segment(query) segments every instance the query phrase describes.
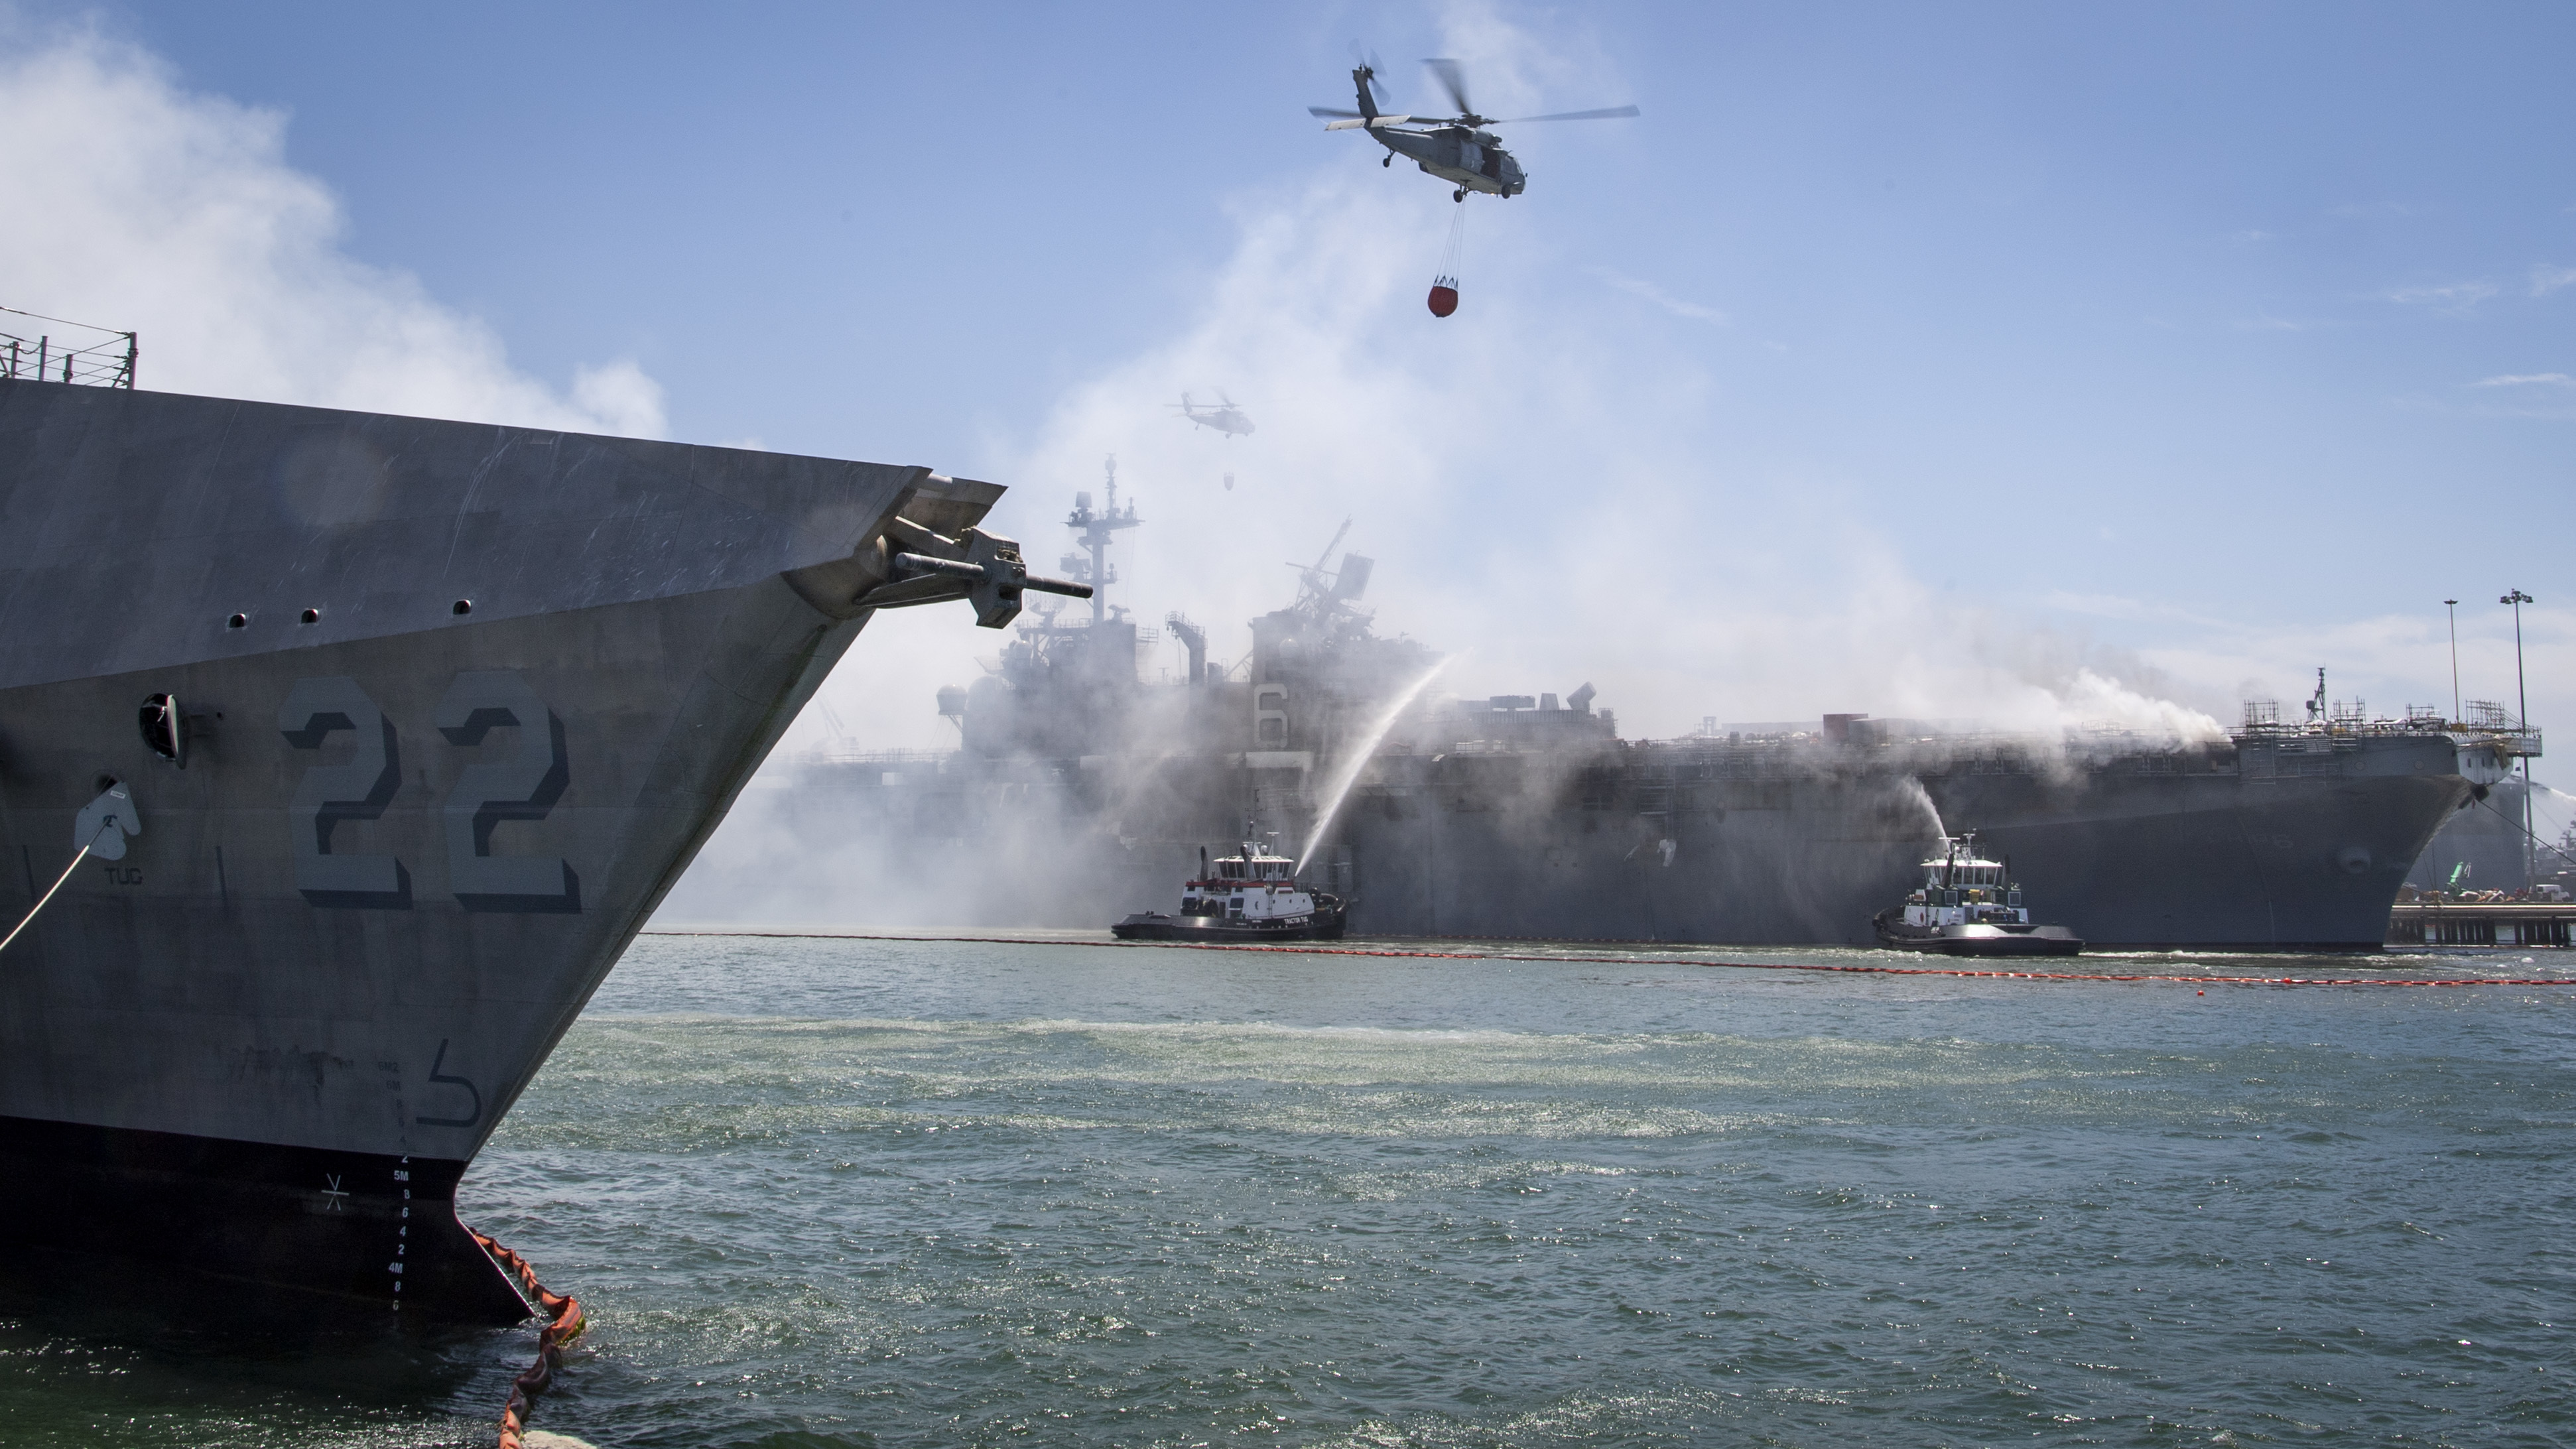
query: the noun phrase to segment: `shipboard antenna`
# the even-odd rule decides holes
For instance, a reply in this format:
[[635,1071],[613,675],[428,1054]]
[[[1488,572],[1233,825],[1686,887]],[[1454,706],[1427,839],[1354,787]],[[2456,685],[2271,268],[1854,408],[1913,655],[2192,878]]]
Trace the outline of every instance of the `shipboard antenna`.
[[1108,620],[1107,586],[1118,579],[1106,558],[1116,532],[1141,525],[1132,501],[1122,514],[1117,504],[1115,454],[1110,454],[1105,461],[1105,510],[1094,513],[1089,491],[1077,492],[1075,506],[1065,523],[1078,534],[1077,546],[1089,554],[1088,560],[1068,555],[1062,565],[1091,586],[1092,622],[1096,627]]

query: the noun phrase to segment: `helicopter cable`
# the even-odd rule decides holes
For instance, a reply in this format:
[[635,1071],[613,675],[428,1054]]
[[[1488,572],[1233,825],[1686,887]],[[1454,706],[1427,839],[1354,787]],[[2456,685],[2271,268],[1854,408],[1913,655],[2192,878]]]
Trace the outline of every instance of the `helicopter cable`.
[[1456,310],[1458,299],[1458,275],[1463,256],[1465,207],[1454,207],[1452,211],[1452,222],[1440,269],[1435,276],[1429,295],[1427,305],[1435,317],[1448,317]]

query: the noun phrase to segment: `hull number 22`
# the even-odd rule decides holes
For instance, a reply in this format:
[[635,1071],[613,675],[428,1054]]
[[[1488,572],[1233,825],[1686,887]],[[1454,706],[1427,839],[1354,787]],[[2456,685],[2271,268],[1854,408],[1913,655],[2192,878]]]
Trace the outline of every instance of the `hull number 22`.
[[[460,671],[434,711],[437,731],[450,747],[480,756],[460,771],[441,808],[449,891],[469,911],[578,912],[578,877],[563,858],[494,853],[493,831],[504,822],[543,820],[559,800],[569,780],[564,725],[515,670]],[[296,680],[278,714],[279,729],[291,748],[318,751],[331,736],[346,731],[356,747],[344,763],[308,766],[289,805],[296,887],[315,906],[366,909],[409,909],[414,891],[410,871],[396,855],[343,853],[332,849],[338,824],[381,818],[402,785],[398,729],[352,677],[332,676]]]

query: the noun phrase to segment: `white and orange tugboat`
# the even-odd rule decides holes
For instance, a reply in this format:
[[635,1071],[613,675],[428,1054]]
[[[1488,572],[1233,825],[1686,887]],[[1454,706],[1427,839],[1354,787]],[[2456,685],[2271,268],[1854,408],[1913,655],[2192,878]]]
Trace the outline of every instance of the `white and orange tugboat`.
[[1341,897],[1306,889],[1295,880],[1295,862],[1287,857],[1263,853],[1254,840],[1245,840],[1238,854],[1209,860],[1202,846],[1199,878],[1187,881],[1179,915],[1150,912],[1133,914],[1111,928],[1118,939],[1170,941],[1281,941],[1341,939],[1345,929],[1346,907]]
[[1957,956],[2061,956],[2078,954],[2085,944],[2063,926],[2034,924],[2007,863],[1986,859],[1975,852],[1973,832],[1945,840],[1942,854],[1923,860],[1924,880],[1902,906],[1885,909],[1873,920],[1880,941],[1886,946]]

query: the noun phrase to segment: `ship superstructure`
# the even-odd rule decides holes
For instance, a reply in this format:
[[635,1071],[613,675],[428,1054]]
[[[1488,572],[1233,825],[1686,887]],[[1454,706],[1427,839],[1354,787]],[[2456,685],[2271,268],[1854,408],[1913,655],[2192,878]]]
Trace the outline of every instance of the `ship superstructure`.
[[[1209,660],[1205,628],[1174,612],[1161,630],[1141,625],[1115,599],[1104,521],[1136,522],[1134,502],[1096,507],[1084,492],[1065,521],[1086,552],[1065,558],[1065,569],[1098,586],[1090,613],[1031,611],[973,684],[939,690],[939,708],[960,730],[956,751],[876,752],[829,747],[794,768],[787,796],[798,833],[834,848],[837,919],[891,919],[888,911],[957,922],[1076,925],[1167,902],[1173,880],[1189,878],[1203,847],[1239,841],[1249,818],[1260,832],[1302,842],[1313,825],[1322,770],[1342,755],[1389,699],[1420,679],[1439,657],[1415,640],[1378,636],[1362,603],[1374,564],[1365,555],[1338,552],[1341,533],[1299,574],[1295,600],[1251,621],[1252,649],[1230,665]],[[1306,871],[1318,890],[1347,894],[1349,852],[1329,850]],[[1143,682],[1138,661],[1177,645],[1184,664],[1168,682]],[[1010,890],[950,890],[944,882],[987,875],[1012,881]],[[873,842],[895,830],[902,844],[880,851]]]

